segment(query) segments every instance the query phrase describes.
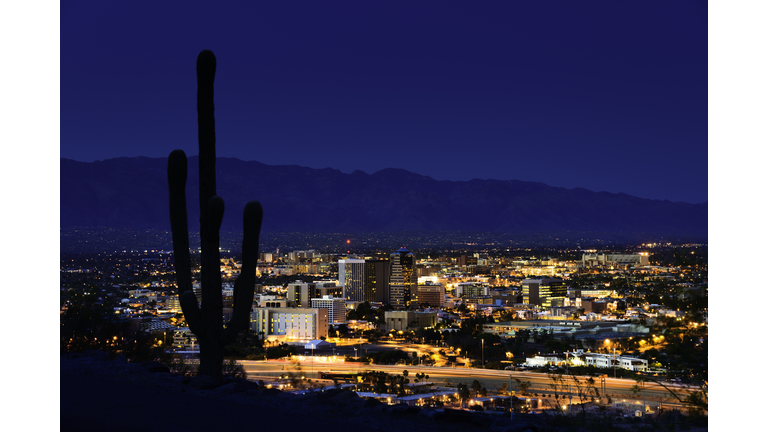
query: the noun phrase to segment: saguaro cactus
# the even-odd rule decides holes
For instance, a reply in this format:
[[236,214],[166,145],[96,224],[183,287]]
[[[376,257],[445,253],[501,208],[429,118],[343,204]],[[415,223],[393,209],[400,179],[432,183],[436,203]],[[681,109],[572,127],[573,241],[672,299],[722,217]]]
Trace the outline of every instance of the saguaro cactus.
[[262,221],[262,206],[257,200],[246,204],[243,215],[242,268],[234,287],[232,318],[224,329],[223,324],[223,309],[219,244],[219,232],[224,211],[224,201],[216,195],[215,170],[215,129],[213,95],[213,84],[216,67],[216,58],[210,50],[203,50],[197,58],[198,100],[199,182],[201,257],[201,277],[202,298],[200,308],[193,292],[185,193],[187,173],[187,159],[183,150],[174,150],[168,157],[168,178],[170,197],[170,213],[177,283],[181,307],[191,332],[197,336],[200,348],[200,367],[197,373],[219,379],[222,373],[223,347],[234,340],[238,333],[248,326],[255,284],[260,229]]

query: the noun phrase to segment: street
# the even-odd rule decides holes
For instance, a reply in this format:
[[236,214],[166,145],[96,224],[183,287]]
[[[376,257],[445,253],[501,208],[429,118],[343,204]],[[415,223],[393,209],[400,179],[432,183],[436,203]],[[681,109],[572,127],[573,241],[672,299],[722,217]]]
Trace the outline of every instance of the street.
[[[406,369],[412,375],[421,372],[429,376],[429,381],[439,385],[445,385],[462,383],[471,384],[473,380],[478,380],[492,394],[505,383],[519,396],[521,392],[516,380],[531,383],[526,392],[530,395],[551,395],[555,393],[552,386],[553,380],[545,374],[529,372],[481,369],[474,369],[463,367],[450,367],[387,365],[366,365],[355,362],[344,362],[342,356],[337,356],[335,361],[328,357],[296,356],[294,361],[281,360],[259,361],[237,361],[244,367],[249,379],[256,380],[276,379],[279,375],[300,370],[307,378],[316,379],[319,371],[335,373],[358,373],[368,371],[383,371],[390,374],[399,375]],[[610,396],[614,402],[634,402],[643,400],[643,392],[633,393],[632,388],[638,383],[634,380],[605,378],[605,393]],[[681,405],[663,387],[655,383],[646,382],[644,393],[647,404],[654,405],[661,403],[670,408]],[[575,404],[578,402],[577,390],[572,385],[571,392]],[[595,377],[595,387],[602,389],[601,379]],[[673,385],[667,385],[683,392],[684,388]],[[584,381],[587,377],[579,377],[580,381]]]

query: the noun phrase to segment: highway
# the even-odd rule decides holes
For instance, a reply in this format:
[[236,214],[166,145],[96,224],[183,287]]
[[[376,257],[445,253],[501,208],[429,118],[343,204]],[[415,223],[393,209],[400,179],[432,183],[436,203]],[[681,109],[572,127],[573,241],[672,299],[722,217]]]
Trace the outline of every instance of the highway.
[[[492,393],[505,383],[520,396],[520,389],[515,379],[530,383],[527,394],[550,395],[554,393],[553,382],[546,374],[529,372],[469,368],[463,367],[404,366],[400,365],[365,365],[361,363],[343,362],[343,358],[335,362],[325,362],[326,357],[297,356],[294,362],[283,360],[255,361],[237,361],[244,367],[249,379],[256,380],[276,379],[280,375],[298,371],[297,364],[303,375],[313,380],[318,377],[318,372],[351,373],[370,371],[383,371],[390,374],[399,375],[407,369],[412,383],[414,374],[421,372],[429,375],[429,381],[439,385],[457,384],[461,383],[470,384],[476,379]],[[638,383],[634,380],[624,379],[605,378],[605,393],[611,397],[613,402],[630,401],[642,401],[643,393],[634,394],[631,389]],[[649,405],[658,405],[662,403],[666,406],[680,405],[662,386],[647,381],[644,392],[646,401]],[[686,388],[680,385],[664,384],[685,393]],[[574,397],[574,403],[577,403],[576,389],[572,385],[571,392]],[[600,378],[595,378],[595,384],[599,390],[602,386]],[[579,377],[583,382],[588,377]]]

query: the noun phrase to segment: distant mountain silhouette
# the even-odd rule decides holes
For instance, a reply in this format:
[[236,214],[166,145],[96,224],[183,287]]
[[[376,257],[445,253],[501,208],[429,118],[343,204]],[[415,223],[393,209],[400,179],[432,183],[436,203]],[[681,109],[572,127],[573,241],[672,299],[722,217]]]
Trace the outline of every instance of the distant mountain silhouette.
[[[707,239],[708,205],[643,199],[620,193],[594,192],[580,188],[570,189],[548,186],[542,183],[511,180],[440,181],[400,169],[385,169],[370,175],[358,170],[348,175],[334,169],[313,169],[294,165],[274,166],[231,158],[217,158],[217,192],[225,201],[226,209],[222,226],[223,231],[241,231],[242,209],[249,200],[258,199],[264,207],[263,232],[341,232],[345,233],[403,231],[478,231],[525,234],[564,231],[592,231],[663,236],[685,236],[700,239]],[[65,228],[76,226],[170,230],[166,158],[118,158],[88,163],[61,158],[60,163],[60,227]],[[187,206],[190,227],[196,226],[199,217],[197,156],[189,157],[189,175],[187,181]]]

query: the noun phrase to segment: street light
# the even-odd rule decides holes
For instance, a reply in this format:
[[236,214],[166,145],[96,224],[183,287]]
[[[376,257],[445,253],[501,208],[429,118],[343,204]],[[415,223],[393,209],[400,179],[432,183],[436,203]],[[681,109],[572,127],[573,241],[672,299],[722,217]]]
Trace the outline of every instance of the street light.
[[484,369],[484,339],[481,339],[481,364]]
[[[613,344],[613,360],[612,360],[614,372],[614,378],[616,378],[616,344]],[[611,340],[607,339],[604,342],[606,346],[610,347],[611,345],[610,341]]]

